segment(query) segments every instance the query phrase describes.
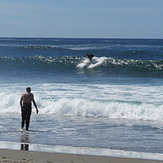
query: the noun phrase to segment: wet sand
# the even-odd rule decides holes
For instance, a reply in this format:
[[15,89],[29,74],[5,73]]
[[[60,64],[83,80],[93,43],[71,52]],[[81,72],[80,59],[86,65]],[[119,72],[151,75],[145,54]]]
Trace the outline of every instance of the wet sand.
[[101,156],[86,155],[76,154],[57,153],[45,152],[37,152],[18,150],[0,149],[0,163],[163,163],[163,161],[151,160],[140,159],[126,158],[115,157]]

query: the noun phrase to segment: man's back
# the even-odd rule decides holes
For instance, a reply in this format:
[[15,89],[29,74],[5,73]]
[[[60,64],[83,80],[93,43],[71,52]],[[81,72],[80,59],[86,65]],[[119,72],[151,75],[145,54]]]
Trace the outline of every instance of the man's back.
[[30,104],[32,102],[34,98],[33,99],[33,95],[34,94],[30,93],[27,92],[23,94],[22,97],[21,97],[23,102],[25,103],[29,103]]

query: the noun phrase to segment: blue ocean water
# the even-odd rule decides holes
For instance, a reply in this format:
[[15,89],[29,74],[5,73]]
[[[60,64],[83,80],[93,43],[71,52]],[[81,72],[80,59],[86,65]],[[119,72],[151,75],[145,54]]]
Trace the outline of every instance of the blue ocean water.
[[[163,153],[163,126],[163,90],[163,39],[75,39],[53,38],[0,38],[0,86],[1,90],[0,95],[0,112],[1,116],[0,125],[0,142],[15,142],[33,144],[68,146],[74,147],[106,149],[128,151],[155,153]],[[34,107],[31,119],[30,132],[21,132],[20,127],[21,119],[19,101],[21,95],[27,86],[31,87],[35,97],[39,110],[39,114],[35,115],[35,111]],[[91,63],[86,56],[87,52],[95,55]]]

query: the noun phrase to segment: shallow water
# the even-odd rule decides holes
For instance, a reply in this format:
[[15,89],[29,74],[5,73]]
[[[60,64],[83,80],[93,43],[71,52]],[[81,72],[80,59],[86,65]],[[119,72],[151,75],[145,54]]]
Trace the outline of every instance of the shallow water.
[[71,146],[76,147],[86,147],[97,148],[118,150],[131,151],[141,152],[156,153],[163,153],[163,149],[162,148],[163,144],[163,140],[162,136],[163,132],[162,123],[158,122],[147,121],[119,120],[110,120],[103,118],[96,119],[92,118],[83,118],[79,117],[74,118],[70,117],[58,117],[54,115],[32,115],[31,125],[29,131],[23,131],[20,129],[20,115],[16,114],[11,115],[1,115],[2,119],[0,126],[0,140],[2,141],[13,142],[34,144],[43,145]]

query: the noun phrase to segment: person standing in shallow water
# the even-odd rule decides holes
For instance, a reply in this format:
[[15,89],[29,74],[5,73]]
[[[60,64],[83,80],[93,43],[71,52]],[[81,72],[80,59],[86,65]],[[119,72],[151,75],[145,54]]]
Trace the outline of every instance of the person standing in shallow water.
[[20,102],[22,117],[22,122],[21,126],[23,130],[25,122],[26,124],[26,130],[28,130],[29,126],[31,113],[32,109],[32,102],[33,104],[34,105],[36,109],[36,113],[38,114],[38,109],[36,103],[34,99],[34,96],[31,92],[31,88],[29,87],[26,88],[26,93],[23,93],[21,97]]

